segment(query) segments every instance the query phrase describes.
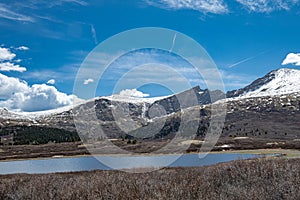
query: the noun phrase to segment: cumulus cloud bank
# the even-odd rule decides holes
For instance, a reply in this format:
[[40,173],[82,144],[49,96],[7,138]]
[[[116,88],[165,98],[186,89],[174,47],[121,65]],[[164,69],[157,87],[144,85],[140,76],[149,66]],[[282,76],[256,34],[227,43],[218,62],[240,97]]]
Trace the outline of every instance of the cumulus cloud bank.
[[282,63],[282,65],[295,64],[293,65],[300,66],[300,53],[289,53],[286,57]]
[[55,87],[44,84],[35,84],[31,86],[28,83],[17,78],[11,77],[5,76],[7,75],[0,74],[0,107],[4,107],[11,110],[32,112],[33,111],[39,111],[53,109],[64,106],[72,105],[74,100],[75,100],[76,96],[72,95],[68,95],[57,90]]
[[122,90],[120,93],[120,96],[128,97],[132,97],[141,98],[148,97],[149,95],[137,90],[138,89],[124,89],[126,90]]

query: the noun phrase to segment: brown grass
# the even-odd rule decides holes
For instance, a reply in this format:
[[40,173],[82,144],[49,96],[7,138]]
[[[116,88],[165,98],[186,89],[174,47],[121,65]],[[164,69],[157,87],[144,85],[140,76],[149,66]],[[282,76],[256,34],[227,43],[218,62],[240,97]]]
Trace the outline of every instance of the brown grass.
[[0,176],[0,199],[300,199],[300,159],[272,158],[274,159],[260,159],[241,161],[237,161],[205,167],[183,168],[170,168],[149,173],[139,174],[134,174],[117,171],[100,171],[69,173],[34,175],[18,174],[20,175],[6,175]]

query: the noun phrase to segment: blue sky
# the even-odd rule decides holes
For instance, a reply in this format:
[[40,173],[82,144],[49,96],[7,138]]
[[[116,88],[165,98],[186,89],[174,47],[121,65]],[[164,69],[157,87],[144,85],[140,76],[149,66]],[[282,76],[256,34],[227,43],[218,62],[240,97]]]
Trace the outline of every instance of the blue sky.
[[[291,58],[284,67],[298,68],[299,60],[300,29],[298,28],[300,17],[300,0],[294,0],[229,0],[206,0],[202,1],[192,0],[132,0],[124,1],[112,0],[108,1],[100,0],[58,0],[51,2],[44,0],[27,0],[23,1],[7,0],[0,0],[0,43],[2,51],[0,49],[0,73],[3,77],[0,99],[7,102],[1,106],[7,106],[13,109],[29,111],[53,108],[68,104],[73,90],[73,86],[77,71],[86,56],[99,44],[106,39],[126,30],[143,27],[161,27],[175,30],[191,37],[203,46],[219,68],[224,81],[226,90],[236,89],[244,86],[272,70],[282,67],[282,63],[289,53]],[[46,108],[22,108],[24,101],[19,102],[14,99],[39,99],[42,95],[49,103],[52,96],[56,103]],[[9,83],[10,78],[17,78],[21,84],[16,84],[12,90]],[[20,97],[16,97],[16,93],[23,92],[16,86],[27,87],[27,93]],[[144,92],[154,96],[160,95],[149,87],[144,87]],[[108,91],[98,91],[97,95],[109,95]],[[163,94],[167,94],[169,90],[161,90]],[[8,105],[12,102],[16,103],[15,107]],[[45,95],[38,92],[43,90]],[[90,80],[88,84],[94,82]],[[50,90],[51,95],[47,95]],[[31,88],[35,85],[36,89]]]

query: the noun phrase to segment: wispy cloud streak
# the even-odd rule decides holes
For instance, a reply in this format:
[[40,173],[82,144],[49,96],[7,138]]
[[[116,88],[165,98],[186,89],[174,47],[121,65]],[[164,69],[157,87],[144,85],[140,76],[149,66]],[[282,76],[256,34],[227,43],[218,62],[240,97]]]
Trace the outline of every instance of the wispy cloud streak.
[[172,41],[172,45],[169,51],[170,52],[172,52],[176,41],[177,33],[175,33]]
[[4,18],[6,19],[19,21],[34,22],[34,19],[31,17],[21,14],[15,12],[5,6],[4,4],[0,4],[0,18]]
[[218,14],[227,13],[228,11],[227,5],[225,4],[223,0],[173,0],[145,0],[146,3],[150,5],[162,8],[178,10],[183,9],[195,10],[204,13],[209,13]]
[[262,55],[268,52],[269,51],[264,51],[254,56],[249,57],[235,63],[228,66],[228,68],[231,68],[237,66],[246,62],[254,59],[261,55]]
[[251,60],[255,58],[254,56],[247,58],[235,63],[228,66],[228,68],[231,68],[244,63]]
[[96,31],[93,24],[91,24],[91,30],[92,36],[96,45],[98,44],[98,41]]
[[237,2],[241,4],[247,9],[252,12],[267,13],[269,13],[278,10],[288,10],[292,7],[299,3],[299,0],[236,0]]

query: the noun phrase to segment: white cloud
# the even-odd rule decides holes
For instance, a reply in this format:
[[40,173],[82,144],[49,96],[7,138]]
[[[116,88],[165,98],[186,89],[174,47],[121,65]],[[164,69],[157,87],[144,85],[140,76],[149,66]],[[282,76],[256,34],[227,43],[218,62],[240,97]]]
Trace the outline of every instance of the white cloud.
[[131,97],[141,98],[148,97],[149,95],[137,90],[138,89],[126,89],[121,91],[120,92],[120,96]]
[[0,99],[8,99],[12,97],[13,95],[13,94],[21,92],[26,92],[28,89],[29,88],[27,83],[16,78],[12,77],[8,77],[0,73]]
[[18,104],[19,102],[18,108],[19,108],[24,111],[28,111],[47,110],[52,109],[64,106],[71,105],[72,105],[75,96],[66,94],[58,91],[55,87],[44,84],[38,85],[40,84],[35,84],[37,85],[33,85],[27,93],[19,93],[14,95],[14,97],[16,97]]
[[51,79],[47,81],[47,85],[48,84],[54,85],[56,81],[54,80],[56,79]]
[[250,11],[264,13],[269,13],[273,11],[280,10],[288,10],[299,2],[299,0],[235,0],[244,6]]
[[94,82],[94,79],[89,78],[89,79],[84,80],[84,83],[82,84],[87,85],[90,83]]
[[0,18],[3,18],[11,20],[21,21],[34,22],[34,19],[28,16],[23,15],[13,11],[8,8],[3,4],[0,4]]
[[282,65],[295,64],[293,65],[300,66],[300,53],[294,54],[296,53],[289,53],[286,57],[282,63]]
[[14,60],[14,59],[16,56],[16,54],[12,53],[9,48],[0,47],[0,71],[15,71],[22,72],[26,71],[26,68],[14,63],[22,62],[21,61],[20,59]]
[[2,62],[4,63],[0,63],[0,71],[15,71],[22,72],[26,71],[26,68],[19,65],[14,64],[9,62]]
[[227,6],[224,2],[223,0],[173,0],[157,0],[159,1],[151,0],[144,0],[150,5],[151,5],[163,8],[179,10],[180,9],[187,9],[194,10],[205,13],[211,13],[218,14],[227,13],[228,11]]
[[[63,106],[71,105],[75,96],[66,94],[58,91],[55,87],[44,84],[36,84],[31,86],[26,82],[13,77],[9,77],[0,73],[0,107],[5,107],[12,110],[23,111],[36,111],[52,109]],[[16,54],[12,53],[9,48],[0,47],[0,71],[13,71],[24,72],[26,68],[14,63],[22,61],[20,60],[14,60]],[[15,49],[22,50],[28,50],[28,47],[22,46]],[[53,79],[48,81],[49,84],[54,84],[55,80]]]
[[0,98],[2,99],[0,102],[0,107],[5,107],[12,110],[23,111],[36,111],[52,109],[64,106],[71,105],[76,97],[76,96],[72,95],[68,95],[57,90],[55,87],[44,84],[37,84],[29,86],[27,82],[18,79],[13,77],[9,77],[2,74],[0,74]]
[[17,55],[13,53],[7,48],[0,47],[0,61],[2,61],[9,60],[9,61],[15,58],[16,56]]
[[23,50],[25,51],[29,50],[29,48],[25,46],[21,46],[15,49],[19,50]]

